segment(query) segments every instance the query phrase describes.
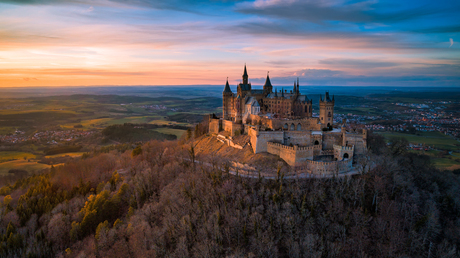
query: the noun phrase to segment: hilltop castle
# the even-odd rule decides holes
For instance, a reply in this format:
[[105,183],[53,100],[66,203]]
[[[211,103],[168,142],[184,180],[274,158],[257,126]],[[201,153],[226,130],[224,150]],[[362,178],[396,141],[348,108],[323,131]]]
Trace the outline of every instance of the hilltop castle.
[[268,74],[263,89],[252,89],[247,70],[245,65],[241,83],[237,84],[237,93],[232,93],[227,79],[223,94],[223,113],[221,119],[214,115],[210,115],[209,126],[210,133],[219,134],[231,141],[234,136],[244,134],[250,136],[250,145],[255,153],[266,152],[277,155],[292,167],[302,166],[312,173],[339,173],[351,170],[354,156],[364,153],[367,148],[367,130],[353,131],[346,131],[344,124],[335,126],[333,117],[335,101],[334,96],[330,97],[327,91],[324,97],[320,96],[319,107],[319,117],[313,117],[312,100],[300,93],[299,79],[294,84],[292,90],[274,90]]

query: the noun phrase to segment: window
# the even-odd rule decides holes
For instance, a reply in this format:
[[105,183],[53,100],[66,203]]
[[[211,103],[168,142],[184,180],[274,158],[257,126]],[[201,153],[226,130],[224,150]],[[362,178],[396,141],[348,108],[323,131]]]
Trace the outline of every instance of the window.
[[317,139],[314,143],[314,145],[319,145],[319,141]]
[[348,159],[349,157],[348,153],[346,153],[343,155],[343,159]]
[[301,131],[301,125],[300,122],[297,126],[297,131]]
[[295,128],[294,124],[291,124],[290,130],[293,131],[295,130]]
[[284,124],[283,128],[287,130],[288,128],[288,124],[286,124],[288,123]]

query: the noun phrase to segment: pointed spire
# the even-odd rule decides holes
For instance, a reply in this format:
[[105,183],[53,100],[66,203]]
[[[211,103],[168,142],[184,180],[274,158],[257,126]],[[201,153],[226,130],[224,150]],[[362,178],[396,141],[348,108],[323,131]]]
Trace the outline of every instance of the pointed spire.
[[244,72],[243,76],[248,76],[247,71],[246,64],[245,62]]
[[228,77],[227,76],[226,86],[225,84],[224,92],[230,92],[231,93],[232,92],[229,85],[228,81]]
[[272,85],[269,77],[269,73],[267,71],[267,76],[266,81],[264,85],[264,88],[268,87],[272,87]]
[[285,98],[284,97],[284,88],[282,88],[282,93],[281,97]]
[[278,97],[277,93],[277,89],[275,87],[275,97]]
[[300,88],[299,77],[297,77],[297,93],[301,92],[300,91]]

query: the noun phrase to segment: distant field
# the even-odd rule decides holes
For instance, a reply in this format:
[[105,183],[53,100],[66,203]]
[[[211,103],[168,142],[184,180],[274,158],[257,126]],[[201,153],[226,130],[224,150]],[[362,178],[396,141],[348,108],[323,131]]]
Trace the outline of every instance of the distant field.
[[46,155],[45,158],[54,158],[67,156],[74,157],[78,157],[82,156],[85,152],[73,152],[71,153],[66,153],[51,155]]
[[192,124],[186,123],[179,123],[174,121],[162,120],[156,120],[149,122],[149,124],[166,125],[178,125],[185,126],[189,126]]
[[460,142],[450,136],[448,136],[438,132],[419,132],[420,136],[416,135],[402,133],[388,132],[382,132],[381,135],[388,139],[392,137],[403,137],[407,139],[410,143],[417,144],[421,143],[429,146],[433,146],[434,148],[446,150],[460,150]]
[[432,158],[432,160],[435,166],[440,169],[456,169],[456,167],[460,167],[460,160],[459,158],[455,159],[441,158]]
[[42,164],[35,162],[30,162],[22,160],[16,160],[12,161],[0,163],[0,175],[6,175],[10,169],[18,169],[27,170],[29,173],[33,171],[37,171],[51,167],[49,166],[51,165]]
[[9,161],[15,159],[25,160],[24,159],[25,156],[26,158],[27,159],[35,159],[36,157],[36,155],[29,153],[24,152],[8,151],[0,151],[0,163],[3,162]]
[[157,128],[159,129],[154,129],[155,131],[166,134],[172,134],[177,136],[177,139],[180,139],[182,136],[186,131],[186,130],[177,129],[167,128]]

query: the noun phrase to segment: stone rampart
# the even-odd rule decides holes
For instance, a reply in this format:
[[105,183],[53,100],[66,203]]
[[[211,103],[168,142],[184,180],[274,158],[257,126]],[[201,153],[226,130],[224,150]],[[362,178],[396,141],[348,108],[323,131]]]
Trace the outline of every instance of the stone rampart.
[[309,173],[319,175],[331,175],[343,173],[350,171],[352,168],[352,160],[350,159],[351,160],[335,161],[331,161],[327,162],[319,161],[306,160],[302,165],[303,166],[298,166],[294,168],[297,171],[309,171]]
[[222,120],[218,119],[215,119],[211,118],[209,122],[209,132],[212,134],[217,134],[220,130],[222,126],[221,123]]

